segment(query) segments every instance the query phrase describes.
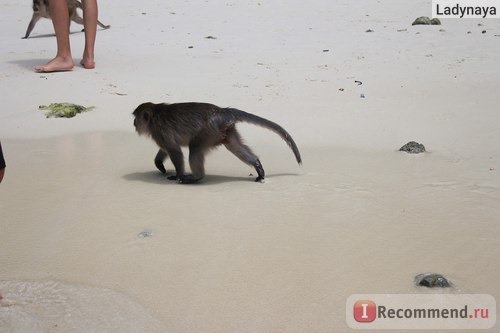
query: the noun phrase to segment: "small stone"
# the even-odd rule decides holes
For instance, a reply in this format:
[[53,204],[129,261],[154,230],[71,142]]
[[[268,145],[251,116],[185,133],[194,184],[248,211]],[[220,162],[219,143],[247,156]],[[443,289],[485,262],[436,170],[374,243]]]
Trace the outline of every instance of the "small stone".
[[438,18],[434,18],[432,19],[431,20],[431,25],[441,25],[441,23],[439,19]]
[[141,232],[136,236],[139,238],[148,238],[153,236],[152,230],[145,230]]
[[415,277],[415,282],[416,286],[422,286],[430,288],[447,288],[451,286],[451,285],[445,277],[439,274],[433,273],[422,273],[424,274],[420,274]]
[[429,25],[431,24],[431,20],[430,18],[426,16],[421,16],[423,17],[419,17],[411,24],[414,25]]
[[422,153],[426,151],[424,145],[416,142],[415,141],[411,141],[406,144],[402,146],[399,150],[399,151],[403,151],[408,153],[415,154]]

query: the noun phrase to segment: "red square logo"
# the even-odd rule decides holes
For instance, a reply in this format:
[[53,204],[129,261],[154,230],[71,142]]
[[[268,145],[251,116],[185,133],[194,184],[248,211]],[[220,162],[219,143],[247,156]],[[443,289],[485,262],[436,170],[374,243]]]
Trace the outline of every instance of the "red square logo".
[[373,301],[367,300],[360,300],[355,303],[353,307],[353,311],[354,319],[358,322],[373,322],[376,318],[376,305]]

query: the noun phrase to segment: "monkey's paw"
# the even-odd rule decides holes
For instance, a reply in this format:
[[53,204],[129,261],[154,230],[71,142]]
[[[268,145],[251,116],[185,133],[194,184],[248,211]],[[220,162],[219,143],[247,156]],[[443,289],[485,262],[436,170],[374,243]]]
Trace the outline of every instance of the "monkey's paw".
[[178,178],[178,183],[183,184],[191,184],[196,183],[201,179],[199,178],[195,178],[194,176],[190,175],[184,175],[179,177]]
[[255,182],[265,183],[265,181],[264,177],[259,176],[259,178],[258,176],[255,180]]
[[162,162],[155,161],[155,165],[159,171],[163,173],[164,174],[168,173],[167,172]]

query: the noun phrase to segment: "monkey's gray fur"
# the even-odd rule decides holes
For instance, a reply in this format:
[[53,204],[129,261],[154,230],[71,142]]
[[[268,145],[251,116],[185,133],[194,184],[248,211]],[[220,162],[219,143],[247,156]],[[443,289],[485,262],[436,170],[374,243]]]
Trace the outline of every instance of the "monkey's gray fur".
[[[27,39],[34,28],[39,19],[43,17],[44,18],[51,19],[51,16],[49,6],[49,0],[33,0],[33,13],[32,18],[27,28],[26,33],[23,39]],[[83,18],[78,14],[77,9],[78,8],[83,10],[83,6],[81,2],[77,0],[67,0],[68,10],[70,21],[73,21],[79,24],[83,25]],[[106,29],[110,28],[110,25],[105,25],[98,20],[97,23],[101,28]]]
[[[163,163],[169,156],[175,168],[176,175],[168,178],[172,180],[177,180],[181,183],[195,183],[205,176],[204,163],[204,156],[211,149],[221,144],[245,163],[254,167],[258,175],[255,181],[263,181],[265,173],[259,158],[243,142],[235,126],[239,122],[246,122],[266,128],[276,133],[286,142],[293,152],[298,163],[301,164],[301,157],[298,149],[290,134],[277,124],[261,117],[233,108],[222,108],[211,104],[190,102],[186,103],[164,104],[144,103],[138,106],[133,113],[135,117],[134,125],[139,135],[148,135],[157,143],[160,148],[155,158],[155,165],[163,173],[167,173]],[[192,174],[186,176],[181,146],[189,146],[189,161]]]

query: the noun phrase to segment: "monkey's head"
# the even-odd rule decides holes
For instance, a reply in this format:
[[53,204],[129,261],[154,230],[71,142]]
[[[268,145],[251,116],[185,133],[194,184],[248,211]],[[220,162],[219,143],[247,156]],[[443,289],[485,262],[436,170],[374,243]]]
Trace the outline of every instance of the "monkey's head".
[[140,105],[134,110],[133,114],[135,118],[134,121],[134,125],[136,130],[139,135],[150,135],[150,129],[149,125],[153,115],[155,104],[148,102],[149,103],[144,103]]

